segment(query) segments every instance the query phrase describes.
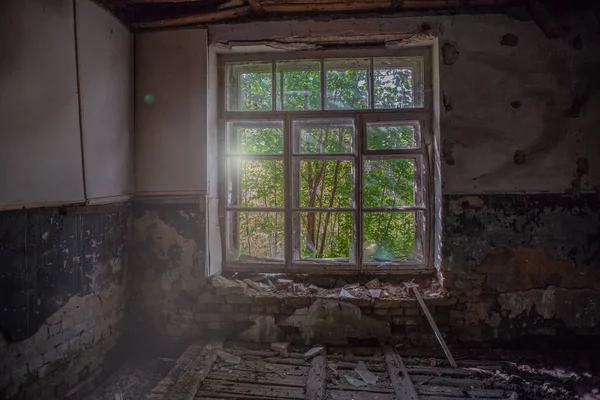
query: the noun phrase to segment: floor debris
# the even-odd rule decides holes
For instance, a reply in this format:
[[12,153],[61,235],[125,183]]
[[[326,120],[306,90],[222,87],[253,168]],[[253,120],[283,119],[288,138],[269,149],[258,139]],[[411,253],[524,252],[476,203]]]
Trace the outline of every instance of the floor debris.
[[219,358],[225,362],[232,364],[240,364],[241,360],[241,358],[232,354],[226,352],[222,350],[216,350],[216,353]]
[[304,357],[307,359],[310,359],[317,356],[318,355],[323,354],[324,350],[324,347],[313,347],[305,353]]
[[359,361],[356,366],[355,371],[361,378],[366,384],[370,384],[373,385],[377,383],[378,377],[370,371],[368,370],[367,366],[364,361]]
[[376,278],[366,283],[365,286],[368,289],[379,289],[381,284],[378,278]]
[[276,342],[271,344],[271,349],[278,352],[281,356],[285,357],[289,357],[288,350],[290,343],[288,342]]
[[362,380],[358,379],[357,379],[347,374],[345,374],[344,377],[348,383],[355,387],[360,387],[368,385]]
[[369,289],[369,293],[371,297],[375,299],[380,298],[382,291],[381,289]]
[[354,298],[356,297],[351,294],[345,289],[341,289],[340,294],[339,292],[339,297],[344,298]]

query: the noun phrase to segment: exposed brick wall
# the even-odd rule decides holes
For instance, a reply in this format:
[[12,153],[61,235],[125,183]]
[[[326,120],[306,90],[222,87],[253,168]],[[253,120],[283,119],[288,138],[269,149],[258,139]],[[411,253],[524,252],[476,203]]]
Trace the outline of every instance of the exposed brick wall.
[[459,302],[450,317],[451,335],[465,341],[495,339],[511,340],[522,336],[593,335],[600,335],[600,203],[595,195],[576,196],[550,195],[509,195],[447,196],[445,200],[444,239],[444,285]]
[[[336,298],[307,294],[296,295],[292,293],[276,294],[258,293],[251,289],[245,294],[235,294],[206,286],[195,303],[189,307],[173,307],[170,319],[165,326],[165,331],[172,337],[222,336],[227,338],[266,342],[278,340],[289,340],[301,343],[326,343],[339,344],[354,340],[379,339],[383,341],[408,341],[415,345],[435,342],[431,328],[415,299],[398,300],[357,298]],[[425,302],[442,332],[448,332],[450,314],[456,302],[456,298],[432,298]]]
[[123,331],[123,318],[126,301],[126,258],[125,248],[130,225],[129,205],[119,205],[64,209],[33,209],[1,213],[0,252],[3,267],[0,272],[2,284],[0,318],[2,333],[0,340],[0,398],[35,399],[69,398],[85,390],[101,372],[109,350],[113,348]]

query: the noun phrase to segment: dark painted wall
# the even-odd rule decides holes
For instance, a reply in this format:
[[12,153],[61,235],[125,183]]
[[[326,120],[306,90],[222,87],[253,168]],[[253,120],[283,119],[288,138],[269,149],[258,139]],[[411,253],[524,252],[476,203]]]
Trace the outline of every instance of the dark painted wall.
[[551,336],[600,334],[600,202],[596,193],[573,196],[557,194],[444,196],[444,269],[445,285],[459,302],[451,318],[453,336],[467,340],[500,338],[508,340],[523,336],[538,335]]
[[3,336],[0,340],[0,389],[0,398],[9,398],[16,393],[34,398],[44,392],[44,398],[59,397],[75,386],[83,379],[97,371],[107,351],[113,347],[122,332],[121,323],[126,300],[125,286],[126,282],[127,246],[130,230],[130,205],[121,205],[57,208],[41,208],[0,212],[0,326]]
[[140,199],[135,203],[133,223],[134,237],[131,258],[133,269],[131,290],[132,294],[130,327],[135,331],[146,331],[150,329],[159,335],[167,336],[172,340],[181,335],[182,328],[187,322],[179,318],[179,311],[195,308],[198,297],[206,281],[205,262],[205,223],[204,198],[182,198],[173,197],[165,199]]

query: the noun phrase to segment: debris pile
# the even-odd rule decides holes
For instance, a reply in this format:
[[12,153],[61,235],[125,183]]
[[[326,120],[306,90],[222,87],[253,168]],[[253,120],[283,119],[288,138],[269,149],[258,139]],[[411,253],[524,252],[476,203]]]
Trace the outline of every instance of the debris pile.
[[[377,278],[371,280],[362,285],[357,282],[348,284],[344,281],[339,287],[330,289],[320,287],[312,283],[298,283],[291,279],[276,279],[275,283],[266,277],[262,277],[258,279],[230,279],[220,276],[215,276],[212,280],[212,286],[216,288],[218,294],[244,294],[271,293],[276,296],[297,295],[304,294],[327,298],[368,299],[387,299],[391,300],[414,299],[410,288],[415,285],[412,281],[396,285],[381,281]],[[449,294],[439,283],[435,282],[426,287],[421,286],[421,293],[424,298],[442,298]]]

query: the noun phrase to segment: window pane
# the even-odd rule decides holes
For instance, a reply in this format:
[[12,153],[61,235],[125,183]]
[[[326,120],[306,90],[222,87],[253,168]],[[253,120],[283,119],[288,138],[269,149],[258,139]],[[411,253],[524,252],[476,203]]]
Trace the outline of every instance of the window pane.
[[415,159],[395,159],[365,159],[363,176],[364,182],[363,198],[365,207],[409,206],[415,204]]
[[422,59],[417,57],[413,58],[402,57],[404,58],[374,58],[374,101],[376,109],[386,109],[405,108],[422,107],[422,80],[421,76],[422,72]]
[[[299,250],[299,254],[296,254],[296,259],[309,260],[326,260],[332,262],[354,262],[354,253],[353,212],[304,212],[296,216],[295,233],[300,244]],[[297,232],[297,220],[299,217],[300,232]]]
[[228,110],[233,111],[272,111],[272,63],[262,63],[228,64],[228,81],[227,86],[228,94]]
[[252,207],[283,207],[284,201],[284,175],[283,160],[254,160],[231,158],[229,162],[229,206]]
[[418,122],[383,122],[381,123],[371,123],[367,124],[367,146],[369,150],[409,149],[419,147],[420,127]]
[[374,262],[378,263],[387,262],[420,261],[422,259],[420,246],[416,246],[416,236],[415,213],[411,212],[370,212],[364,213],[364,229],[363,256],[365,262]]
[[229,223],[228,254],[229,260],[240,261],[280,261],[284,259],[284,212],[228,212]]
[[369,64],[369,58],[364,59],[334,60],[325,60],[324,65],[326,73],[326,103],[325,108],[329,110],[346,109],[362,109],[369,108],[368,93],[368,82],[369,76],[368,72]]
[[294,135],[294,152],[298,154],[318,154],[322,153],[337,154],[352,153],[354,140],[354,120],[304,120],[294,121],[293,125]]
[[299,163],[300,187],[300,207],[307,207],[334,208],[346,208],[353,207],[354,203],[353,184],[353,163],[349,160],[301,160]]
[[321,110],[321,65],[320,61],[301,60],[303,61],[291,61],[277,62],[276,90],[277,108],[279,110],[291,111],[312,110]]
[[283,122],[277,121],[273,122],[265,121],[250,121],[246,122],[241,122],[229,123],[229,154],[261,154],[265,155],[276,154],[283,154]]

